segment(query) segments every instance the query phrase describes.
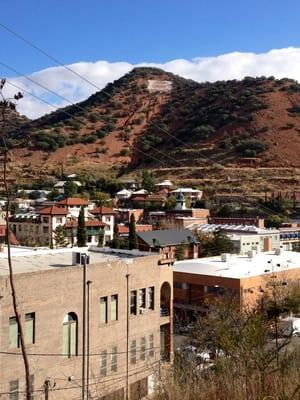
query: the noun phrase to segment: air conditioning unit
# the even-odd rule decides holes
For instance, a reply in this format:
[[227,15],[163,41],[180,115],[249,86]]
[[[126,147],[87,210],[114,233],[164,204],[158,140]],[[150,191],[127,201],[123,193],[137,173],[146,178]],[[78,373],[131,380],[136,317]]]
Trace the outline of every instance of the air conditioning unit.
[[232,256],[228,253],[222,253],[221,256],[221,261],[226,262],[230,261],[230,256]]
[[72,254],[72,265],[84,265],[84,258],[86,259],[86,263],[87,265],[90,264],[90,256],[85,254],[86,253],[74,252]]

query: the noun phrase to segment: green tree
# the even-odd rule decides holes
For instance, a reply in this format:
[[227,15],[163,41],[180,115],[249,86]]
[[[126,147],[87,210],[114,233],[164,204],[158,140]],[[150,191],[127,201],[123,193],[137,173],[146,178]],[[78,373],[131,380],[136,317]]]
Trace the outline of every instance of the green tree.
[[232,243],[228,237],[221,231],[216,231],[211,237],[210,235],[198,234],[196,231],[195,233],[198,238],[200,242],[199,256],[202,257],[214,256],[219,255],[223,253],[231,253],[233,249]]
[[148,170],[143,170],[142,173],[142,185],[144,189],[150,192],[153,192],[155,188],[155,179],[152,172]]
[[135,218],[134,214],[131,214],[130,219],[129,229],[128,246],[129,249],[137,249],[138,247],[138,241],[136,233],[136,227]]
[[106,205],[107,206],[111,206],[112,204],[112,200],[109,194],[104,192],[99,191],[94,194],[93,198],[98,206]]
[[266,219],[265,220],[265,224],[266,228],[274,228],[278,229],[281,225],[284,219],[282,216],[276,215],[268,215]]
[[77,194],[77,190],[78,188],[76,184],[72,181],[67,181],[64,185],[64,191],[65,197],[73,197]]
[[57,248],[58,247],[66,247],[68,243],[67,238],[66,230],[64,226],[62,225],[58,225],[54,231],[54,242]]
[[84,207],[82,206],[81,206],[78,218],[77,237],[77,245],[78,247],[82,247],[86,246],[87,234],[85,223]]
[[98,247],[103,247],[104,243],[104,237],[105,233],[104,229],[100,229],[99,231],[98,240]]
[[176,204],[176,200],[177,201],[175,196],[169,196],[167,199],[165,206],[166,211],[167,210],[171,210],[175,209]]
[[178,261],[183,260],[185,259],[185,255],[186,245],[187,245],[184,241],[179,245],[177,246],[175,252],[175,256]]
[[120,248],[120,237],[119,233],[118,224],[115,224],[114,227],[113,235],[113,239],[111,243],[111,247],[116,249]]
[[58,190],[58,189],[54,188],[51,192],[47,194],[47,199],[50,201],[52,201],[61,194],[60,193]]
[[9,211],[10,211],[12,215],[19,213],[20,209],[19,208],[19,204],[16,202],[11,202],[9,206]]

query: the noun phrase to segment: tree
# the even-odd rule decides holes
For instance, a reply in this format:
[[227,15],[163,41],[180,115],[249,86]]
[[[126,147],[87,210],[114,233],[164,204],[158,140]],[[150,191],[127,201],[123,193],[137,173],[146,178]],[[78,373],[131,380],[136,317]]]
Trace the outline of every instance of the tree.
[[216,231],[213,236],[202,234],[195,232],[195,234],[198,238],[200,242],[199,256],[202,257],[214,256],[219,255],[223,253],[231,253],[233,249],[233,245],[229,238],[221,231]]
[[136,233],[136,229],[135,218],[134,214],[131,214],[130,219],[129,229],[128,246],[130,250],[133,249],[137,249],[138,247],[138,241]]
[[94,194],[93,198],[98,206],[106,205],[107,206],[111,206],[112,204],[112,200],[109,194],[104,192],[99,191]]
[[119,233],[118,224],[115,224],[114,226],[113,239],[111,243],[111,247],[116,249],[120,248],[120,238]]
[[142,173],[142,185],[144,189],[150,192],[153,192],[155,188],[155,180],[152,172],[148,170],[143,170]]
[[166,201],[165,208],[167,210],[174,210],[176,205],[177,200],[175,196],[169,196]]
[[82,206],[81,206],[78,218],[77,237],[77,245],[78,247],[82,247],[86,246],[87,234],[85,223],[84,207]]
[[187,245],[184,241],[179,245],[177,246],[175,252],[175,256],[178,261],[186,259],[185,258],[185,253],[186,245]]
[[23,325],[21,322],[21,317],[19,311],[18,300],[14,280],[13,267],[11,253],[11,233],[9,223],[10,197],[10,189],[8,183],[8,166],[9,156],[7,119],[11,110],[15,110],[17,101],[23,97],[21,92],[15,94],[13,98],[6,99],[3,94],[3,89],[7,79],[1,79],[0,84],[0,114],[1,118],[0,123],[0,144],[1,154],[3,161],[3,173],[2,177],[4,185],[4,189],[6,198],[5,219],[6,223],[6,231],[7,255],[9,275],[9,279],[11,291],[14,314],[16,319],[19,335],[21,351],[24,365],[26,386],[25,392],[26,400],[32,400],[32,389],[30,379],[30,368],[26,348],[25,339],[23,331]]
[[284,220],[285,219],[281,216],[277,215],[268,215],[266,219],[265,220],[265,224],[266,228],[274,228],[278,229],[281,225]]
[[98,240],[98,247],[103,247],[104,243],[104,236],[105,234],[104,229],[100,229],[99,231]]
[[65,197],[73,197],[77,194],[77,190],[78,188],[76,184],[72,181],[67,181],[64,185],[64,191]]
[[47,199],[50,201],[52,201],[60,195],[60,191],[59,193],[58,189],[54,188],[51,192],[47,194]]
[[66,230],[64,226],[62,225],[58,225],[54,231],[54,241],[56,245],[56,247],[66,247],[68,243],[67,239]]

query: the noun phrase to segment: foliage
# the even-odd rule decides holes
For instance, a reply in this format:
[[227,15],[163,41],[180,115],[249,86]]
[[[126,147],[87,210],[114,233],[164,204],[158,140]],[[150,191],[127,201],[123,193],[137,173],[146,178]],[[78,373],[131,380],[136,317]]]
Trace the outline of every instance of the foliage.
[[186,259],[185,258],[185,251],[187,247],[187,243],[183,241],[180,245],[176,246],[175,255],[175,257],[178,261]]
[[138,240],[137,236],[136,231],[135,217],[134,214],[131,214],[130,219],[129,227],[128,246],[129,249],[137,249],[138,247]]
[[247,140],[242,140],[236,147],[236,151],[242,155],[248,157],[255,157],[256,155],[261,153],[268,149],[268,145],[264,142],[263,141],[256,139],[245,139]]
[[232,205],[228,204],[224,204],[216,213],[217,216],[220,217],[230,217],[234,211],[234,207]]
[[58,225],[54,231],[54,240],[56,247],[64,247],[68,244],[66,231],[65,227],[62,225]]
[[117,249],[121,248],[120,247],[120,237],[119,233],[118,224],[115,224],[114,227],[113,235],[113,239],[111,243],[111,247]]
[[64,185],[64,193],[66,198],[70,197],[74,197],[76,194],[78,190],[78,188],[76,184],[73,181],[69,180],[71,181],[66,181]]
[[209,125],[202,125],[193,129],[193,133],[201,140],[204,140],[208,138],[214,134],[216,130],[213,126]]
[[211,237],[210,235],[198,234],[196,231],[195,234],[197,235],[200,242],[199,253],[199,257],[203,257],[214,256],[219,255],[223,253],[231,253],[233,249],[232,243],[228,237],[221,231],[215,231]]
[[176,204],[177,200],[175,196],[169,196],[166,201],[165,208],[167,210],[171,210],[175,209]]
[[87,232],[85,224],[85,215],[84,208],[85,207],[81,206],[78,218],[77,237],[77,245],[78,247],[82,247],[86,246],[87,236]]
[[104,206],[102,205],[111,206],[112,204],[112,200],[109,194],[108,193],[100,192],[102,191],[98,191],[93,194],[93,199],[96,203],[97,206]]
[[98,240],[98,247],[103,247],[104,243],[104,239],[105,233],[104,229],[100,229],[99,231]]
[[142,173],[142,187],[149,192],[153,192],[155,188],[155,179],[152,171],[147,170],[143,170]]
[[278,229],[281,225],[284,220],[285,219],[281,216],[277,215],[268,215],[265,219],[265,227],[268,228],[274,228]]

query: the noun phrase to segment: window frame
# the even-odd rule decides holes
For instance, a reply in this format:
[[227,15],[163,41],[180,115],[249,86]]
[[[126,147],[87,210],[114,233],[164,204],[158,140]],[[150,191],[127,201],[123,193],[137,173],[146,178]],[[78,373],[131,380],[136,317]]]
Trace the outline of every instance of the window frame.
[[[100,304],[99,317],[99,321],[101,325],[107,324],[108,322],[108,296],[101,296],[100,299]],[[104,313],[104,318],[102,318],[102,314],[101,310],[103,309],[101,307],[102,303],[102,299],[105,306]]]
[[[131,290],[130,293],[130,308],[129,313],[130,311],[130,316],[138,315],[137,314],[137,290]],[[134,299],[134,303],[133,304],[132,299]]]
[[[118,321],[118,304],[119,300],[118,298],[118,294],[114,294],[110,296],[110,303],[111,301],[110,308],[110,320],[113,321]],[[113,313],[113,309],[112,305],[115,304],[114,315]]]

